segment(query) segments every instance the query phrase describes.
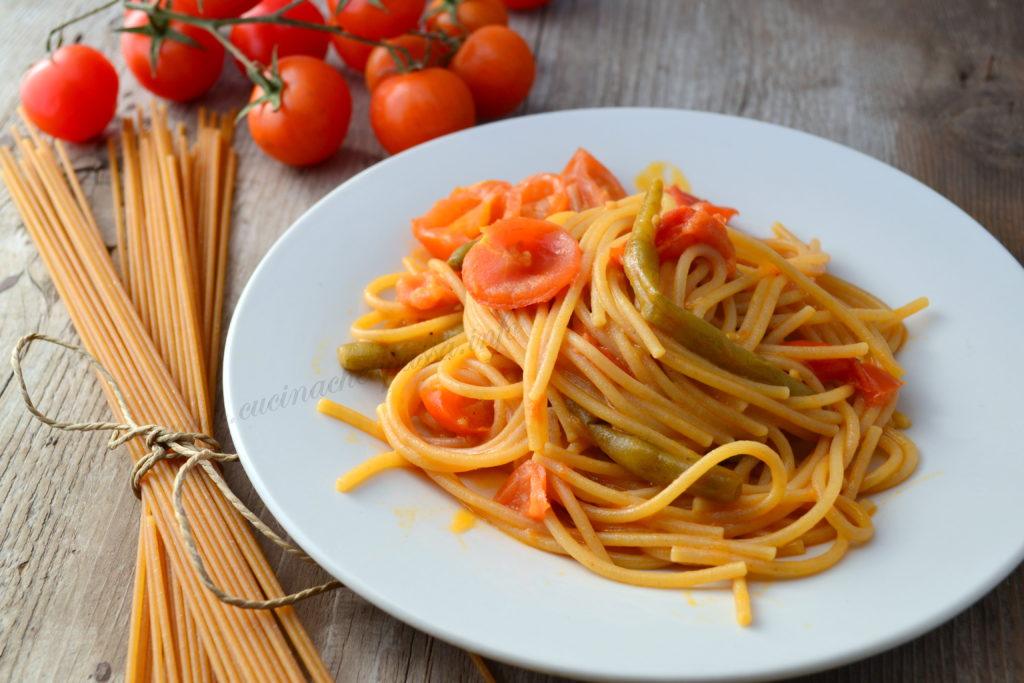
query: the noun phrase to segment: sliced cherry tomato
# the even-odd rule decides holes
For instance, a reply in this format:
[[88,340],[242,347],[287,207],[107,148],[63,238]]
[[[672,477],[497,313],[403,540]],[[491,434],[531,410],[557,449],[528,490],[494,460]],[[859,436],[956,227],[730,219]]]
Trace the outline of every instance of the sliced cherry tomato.
[[447,259],[457,248],[479,236],[481,229],[499,218],[503,209],[504,196],[510,186],[503,181],[491,180],[456,189],[447,198],[440,200],[425,214],[412,220],[412,230],[414,235],[435,258]]
[[501,0],[432,0],[428,6],[426,26],[429,31],[440,31],[456,37],[470,34],[485,26],[496,25],[507,25],[508,21],[507,9]]
[[655,237],[655,242],[662,259],[676,259],[688,248],[696,244],[707,244],[720,253],[727,263],[730,273],[734,272],[736,263],[735,248],[729,239],[723,219],[700,208],[680,207],[664,213]]
[[620,199],[626,196],[625,190],[614,174],[585,149],[579,148],[567,164],[561,174],[566,184],[573,210],[577,211],[602,205],[608,201]]
[[903,382],[880,367],[870,363],[858,362],[854,369],[854,381],[866,404],[870,406],[884,405],[890,401],[898,392]]
[[[270,102],[265,102],[248,110],[247,119],[252,138],[267,154],[287,164],[301,166],[317,163],[333,155],[342,144],[348,129],[351,113],[351,99],[346,81],[337,70],[320,60],[304,55],[294,55],[280,60],[279,71],[283,84],[279,108],[275,110]],[[254,101],[264,95],[263,88],[255,86],[250,101]]]
[[677,186],[674,185],[669,187],[666,191],[676,202],[677,207],[686,207],[701,208],[708,212],[721,218],[723,222],[728,222],[731,218],[739,213],[736,209],[722,206],[718,206],[684,191]]
[[[837,358],[833,359],[820,359],[814,360],[800,359],[823,383],[833,382],[848,383],[853,381],[854,369],[857,363],[856,359],[848,358]],[[793,340],[784,342],[785,345],[793,346],[816,347],[829,346],[825,343],[807,340]]]
[[22,78],[19,90],[22,105],[28,118],[43,131],[55,137],[74,142],[82,142],[98,136],[115,115],[119,82],[115,68],[102,53],[86,45],[72,44],[62,47],[30,68]]
[[428,414],[444,429],[454,434],[468,436],[479,436],[489,432],[494,418],[493,402],[475,399],[460,395],[441,387],[436,380],[428,380],[419,387],[419,396]]
[[418,273],[407,273],[400,276],[396,284],[396,297],[397,301],[411,308],[421,311],[436,311],[450,308],[459,303],[458,296],[437,273],[429,271]]
[[[450,49],[440,40],[430,40],[420,35],[408,34],[387,40],[386,43],[398,49],[398,61],[403,68],[399,69],[391,51],[382,46],[374,47],[369,54],[365,69],[365,80],[367,89],[372,92],[379,83],[391,76],[409,70],[409,56],[414,62],[425,61],[427,66],[439,66],[443,64]],[[408,58],[401,50],[408,50]]]
[[504,0],[504,4],[511,10],[522,11],[536,9],[546,5],[551,1],[549,0]]
[[327,4],[330,16],[336,24],[350,33],[366,38],[376,40],[398,36],[414,29],[417,25],[425,7],[426,0],[328,0]]
[[237,17],[255,6],[260,0],[176,0],[168,1],[164,0],[159,4],[177,12],[199,17],[217,19],[222,18]]
[[370,118],[377,139],[388,152],[394,154],[431,139],[472,126],[475,122],[473,98],[466,84],[450,70],[435,67],[393,76],[378,85],[371,95]]
[[[218,79],[223,66],[224,48],[206,30],[194,25],[171,21],[168,28],[190,38],[198,46],[192,46],[171,38],[165,38],[160,45],[155,72],[151,67],[150,59],[152,39],[149,35],[122,31],[120,41],[121,51],[127,65],[141,85],[160,97],[180,102],[193,100],[208,91]],[[140,10],[131,10],[125,13],[124,28],[139,28],[150,24],[148,14]]]
[[542,173],[528,177],[510,189],[507,195],[504,216],[506,218],[522,217],[542,219],[570,208],[570,201],[563,179],[556,174]]
[[[230,40],[250,59],[265,66],[270,66],[275,47],[278,59],[292,55],[301,54],[320,59],[325,57],[329,42],[329,34],[323,31],[266,23],[235,24],[230,31]],[[283,14],[284,18],[321,25],[325,24],[323,14],[310,2],[305,0]],[[263,0],[242,16],[246,18],[265,16],[273,13],[290,4],[292,0]],[[244,68],[236,59],[236,64],[244,73]]]
[[508,479],[495,495],[495,501],[508,507],[536,521],[542,521],[550,506],[547,494],[547,480],[546,469],[540,464],[530,459],[520,464],[510,475]]
[[525,40],[516,32],[504,26],[487,26],[472,33],[456,53],[449,67],[464,80],[472,93],[477,113],[480,118],[496,118],[512,112],[527,98],[535,78],[535,63],[533,55]]
[[483,237],[467,254],[462,267],[463,280],[470,295],[479,302],[494,308],[513,309],[549,300],[574,280],[581,267],[582,251],[576,240],[566,231],[551,222],[530,218],[512,218],[501,220],[488,227]]

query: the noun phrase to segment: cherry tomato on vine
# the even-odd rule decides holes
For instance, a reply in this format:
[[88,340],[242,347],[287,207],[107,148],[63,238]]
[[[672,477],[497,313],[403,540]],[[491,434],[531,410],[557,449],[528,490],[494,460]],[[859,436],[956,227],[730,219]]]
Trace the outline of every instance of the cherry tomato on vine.
[[442,31],[453,36],[467,35],[487,25],[508,25],[508,14],[505,6],[501,0],[432,0],[427,11],[427,29],[433,31]]
[[482,118],[494,118],[510,113],[526,99],[535,78],[535,62],[529,46],[515,31],[503,26],[486,26],[469,35],[452,60],[450,67],[468,86],[472,93],[477,113]]
[[519,11],[524,10],[530,10],[539,8],[548,4],[551,0],[504,0],[504,4],[510,9]]
[[29,119],[43,131],[55,137],[74,142],[80,142],[93,138],[102,132],[115,114],[119,81],[114,67],[102,53],[89,46],[74,44],[62,47],[30,68],[22,78],[19,90],[21,103]]
[[[122,32],[120,41],[121,51],[127,65],[141,85],[160,97],[181,102],[192,100],[207,92],[218,79],[223,65],[224,49],[209,33],[200,27],[171,20],[169,28],[188,37],[198,45],[194,46],[169,38],[162,38],[155,71],[151,68],[150,55],[153,36],[138,33]],[[125,13],[124,28],[141,28],[149,25],[148,15],[140,10],[131,10]]]
[[168,2],[162,2],[161,5],[180,13],[206,18],[222,18],[237,17],[255,6],[260,0],[172,0]]
[[387,151],[393,154],[436,137],[472,126],[475,122],[473,98],[466,84],[451,71],[435,67],[393,76],[378,85],[371,95],[370,110],[371,123],[378,140]]
[[377,40],[397,36],[416,28],[424,9],[425,0],[347,0],[339,11],[339,0],[327,0],[330,16],[334,23],[347,31],[362,37]]
[[[342,144],[348,129],[351,113],[351,99],[347,84],[339,72],[321,60],[304,55],[292,55],[279,61],[279,73],[282,86],[279,95],[281,104],[276,110],[272,101],[265,101],[252,107],[246,115],[251,136],[264,152],[284,163],[296,166],[315,164],[332,156]],[[267,95],[261,86],[255,86],[249,102],[254,102]]]
[[[325,57],[329,42],[329,36],[327,32],[266,23],[254,23],[252,24],[237,24],[232,27],[230,34],[231,42],[235,45],[250,59],[264,65],[270,65],[275,46],[279,59],[291,55],[301,54],[320,59]],[[325,23],[322,13],[308,0],[302,2],[284,14],[285,18],[322,25]],[[277,11],[291,3],[291,0],[263,0],[242,16],[246,18],[265,16]],[[240,63],[236,62],[240,69],[244,70]]]
[[402,72],[398,67],[398,62],[406,69],[409,65],[409,60],[400,50],[407,50],[411,59],[418,62],[426,59],[425,66],[441,66],[450,50],[444,43],[438,40],[431,40],[419,35],[407,34],[396,38],[389,39],[385,42],[399,49],[397,63],[388,49],[382,46],[374,47],[370,53],[365,68],[365,80],[367,88],[371,93],[384,79]]
[[375,45],[360,42],[355,40],[336,35],[331,35],[331,41],[342,60],[348,67],[356,71],[363,72],[366,68],[368,59]]

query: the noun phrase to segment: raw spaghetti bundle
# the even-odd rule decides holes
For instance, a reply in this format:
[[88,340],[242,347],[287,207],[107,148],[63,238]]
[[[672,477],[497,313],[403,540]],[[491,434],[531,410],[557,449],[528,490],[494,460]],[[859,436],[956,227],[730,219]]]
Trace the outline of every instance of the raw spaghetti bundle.
[[[149,436],[188,441],[211,430],[214,386],[220,348],[220,317],[236,161],[231,145],[232,118],[201,115],[195,140],[190,142],[183,126],[170,130],[165,111],[154,109],[151,123],[124,121],[121,166],[110,146],[121,277],[113,265],[63,145],[51,145],[28,126],[28,138],[13,130],[19,158],[8,148],[0,148],[3,179],[39,251],[86,349],[124,391],[126,413],[118,416],[129,423],[171,425],[182,434],[148,431]],[[137,484],[143,507],[126,676],[127,680],[330,680],[329,674],[290,605],[264,611],[231,607],[204,587],[188,552],[195,547],[212,581],[245,600],[258,602],[285,596],[245,521],[217,487],[215,470],[209,464],[182,484],[181,504],[192,523],[191,545],[182,540],[171,501],[177,464],[162,456],[160,442],[147,443],[141,436],[126,441],[133,461],[152,460]],[[118,415],[120,403],[108,383],[103,384],[110,406]]]
[[[627,584],[659,588],[685,588],[725,581],[732,583],[739,624],[752,621],[747,579],[797,578],[824,571],[872,537],[874,505],[869,496],[902,483],[917,466],[917,450],[904,431],[910,421],[896,409],[902,371],[894,357],[908,337],[902,321],[928,304],[923,298],[895,310],[864,290],[827,272],[829,258],[817,241],[805,242],[777,223],[770,238],[758,239],[726,225],[736,211],[699,200],[677,185],[663,196],[661,180],[654,180],[646,194],[627,197],[605,167],[581,150],[562,174],[535,176],[516,186],[490,181],[458,190],[413,224],[415,234],[435,258],[406,257],[405,272],[381,276],[367,287],[364,297],[373,310],[352,325],[353,342],[339,348],[341,363],[350,370],[381,369],[390,383],[375,420],[325,400],[320,409],[386,441],[390,448],[339,479],[338,489],[347,492],[371,475],[392,467],[415,466],[472,512],[510,536],[547,552],[567,555],[597,574]],[[505,483],[498,491],[479,484],[486,471],[499,472]]]

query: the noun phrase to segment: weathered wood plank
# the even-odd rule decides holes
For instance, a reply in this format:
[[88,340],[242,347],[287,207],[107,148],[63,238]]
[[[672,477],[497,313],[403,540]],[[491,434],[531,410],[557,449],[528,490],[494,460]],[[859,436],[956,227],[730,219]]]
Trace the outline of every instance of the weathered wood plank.
[[[643,105],[702,109],[759,118],[825,136],[887,161],[937,189],[978,219],[1021,260],[1024,254],[1024,6],[1014,0],[903,2],[716,2],[555,0],[547,9],[512,19],[538,53],[538,79],[524,112],[591,106]],[[0,680],[102,680],[109,662],[113,679],[121,678],[138,510],[127,487],[124,457],[103,452],[103,437],[55,435],[30,421],[10,383],[10,372],[0,365],[0,576]],[[805,681],[1024,681],[1024,572],[1019,570],[980,603],[941,628],[899,649]],[[262,254],[297,216],[339,182],[383,157],[366,122],[367,96],[352,77],[355,115],[344,152],[318,168],[299,171],[284,168],[260,155],[242,132],[238,203],[227,298],[229,310]],[[300,605],[299,611],[338,680],[475,681],[474,668],[462,653],[388,617],[347,590]],[[72,336],[66,314],[5,193],[0,200],[0,349],[8,349],[22,332],[39,329],[62,337]],[[19,73],[40,55],[45,28],[93,4],[88,0],[56,4],[9,0],[0,32],[5,51],[0,82],[0,124],[14,121]],[[83,369],[44,349],[32,365],[32,382],[54,411],[79,416],[104,414],[103,399]],[[103,223],[109,225],[109,183],[102,151],[81,147],[74,157]],[[116,56],[116,11],[82,27],[86,41]],[[207,104],[225,108],[242,102],[249,88],[233,69],[226,69],[224,81]],[[318,571],[268,550],[286,586],[302,586],[318,579]],[[122,112],[149,101],[122,69]],[[495,665],[501,680],[532,683],[552,679],[512,667]],[[256,509],[262,508],[239,472],[231,472],[231,482]],[[191,114],[190,108],[174,106],[173,115]]]

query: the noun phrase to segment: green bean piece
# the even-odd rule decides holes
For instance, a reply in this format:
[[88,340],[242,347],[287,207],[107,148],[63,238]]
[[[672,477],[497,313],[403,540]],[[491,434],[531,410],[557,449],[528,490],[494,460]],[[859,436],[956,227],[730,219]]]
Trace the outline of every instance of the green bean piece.
[[337,353],[339,362],[344,369],[355,372],[401,368],[425,351],[463,332],[463,325],[457,325],[442,332],[431,332],[421,337],[399,342],[387,343],[360,341],[347,343],[338,347]]
[[647,191],[641,209],[636,218],[623,258],[625,272],[636,295],[637,305],[644,319],[665,332],[684,347],[724,370],[753,381],[766,384],[786,386],[792,395],[802,396],[812,393],[806,385],[752,352],[733,342],[720,329],[674,303],[660,291],[660,262],[655,243],[655,217],[659,215],[661,208],[662,182],[656,179]]
[[[645,440],[617,429],[598,419],[572,401],[567,401],[571,410],[584,424],[591,441],[612,460],[636,476],[655,484],[667,485],[676,479],[691,466],[697,462],[697,458],[690,458],[663,451]],[[739,476],[727,468],[716,465],[694,483],[689,490],[691,494],[720,502],[733,502],[739,497],[742,486]]]
[[454,251],[452,253],[447,260],[447,264],[454,270],[457,271],[461,270],[464,259],[470,250],[482,238],[478,237],[461,245]]

